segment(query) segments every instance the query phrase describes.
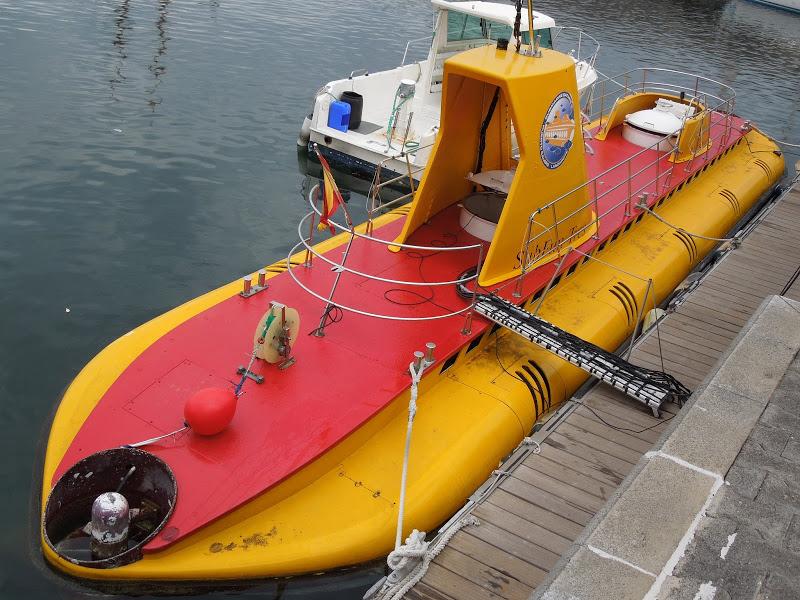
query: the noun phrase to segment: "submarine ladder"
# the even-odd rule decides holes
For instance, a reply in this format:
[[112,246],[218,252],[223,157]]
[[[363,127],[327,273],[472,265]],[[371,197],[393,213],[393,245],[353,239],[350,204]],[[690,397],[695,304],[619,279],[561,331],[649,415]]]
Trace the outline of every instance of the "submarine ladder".
[[632,364],[622,357],[605,350],[566,331],[498,296],[482,294],[477,296],[474,308],[475,312],[564,359],[595,377],[647,406],[658,418],[661,404],[672,399],[680,405],[692,392],[671,375]]

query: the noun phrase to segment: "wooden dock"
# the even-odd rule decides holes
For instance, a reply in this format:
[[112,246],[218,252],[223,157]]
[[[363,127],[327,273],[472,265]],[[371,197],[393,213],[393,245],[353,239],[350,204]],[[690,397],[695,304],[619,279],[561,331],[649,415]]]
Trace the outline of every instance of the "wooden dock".
[[[427,574],[405,597],[420,600],[527,599],[643,455],[653,446],[679,407],[668,403],[660,421],[640,405],[601,383],[564,406],[533,438],[538,443],[520,447],[499,470],[498,474],[478,490],[458,516],[472,513],[482,524],[460,530],[430,566]],[[800,263],[800,189],[794,188],[782,196],[753,228],[738,249],[730,251],[659,325],[659,337],[651,330],[635,347],[630,362],[661,370],[671,373],[692,389],[697,388],[766,296],[778,293],[800,301],[800,284],[792,282]]]

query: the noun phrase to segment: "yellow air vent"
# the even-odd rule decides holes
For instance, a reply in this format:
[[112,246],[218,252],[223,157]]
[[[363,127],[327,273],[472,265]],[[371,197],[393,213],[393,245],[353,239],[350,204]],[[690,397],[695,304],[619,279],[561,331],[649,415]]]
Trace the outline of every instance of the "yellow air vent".
[[527,363],[522,364],[520,369],[514,372],[517,376],[528,388],[534,402],[535,419],[548,412],[551,407],[552,396],[549,381],[541,367],[537,363],[528,358]]
[[618,299],[622,305],[625,311],[627,321],[629,326],[633,326],[638,318],[639,311],[638,302],[634,293],[625,283],[618,281],[609,289],[610,293]]
[[773,179],[773,175],[771,167],[764,161],[757,158],[752,161],[758,166],[758,167],[762,169],[767,177],[770,181]]
[[737,197],[733,192],[724,188],[719,191],[720,196],[729,202],[734,211],[737,216],[741,216],[741,206]]
[[698,257],[698,251],[697,246],[693,238],[685,232],[678,230],[674,230],[673,235],[683,244],[687,251],[689,258],[690,264],[694,263]]

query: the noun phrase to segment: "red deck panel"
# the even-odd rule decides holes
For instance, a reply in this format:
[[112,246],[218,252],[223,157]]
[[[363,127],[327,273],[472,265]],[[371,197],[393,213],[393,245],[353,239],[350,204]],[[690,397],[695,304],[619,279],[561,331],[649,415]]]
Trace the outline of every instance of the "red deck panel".
[[[342,322],[328,326],[325,338],[305,335],[317,326],[324,304],[301,290],[287,272],[270,279],[270,289],[251,298],[233,297],[194,317],[163,336],[137,358],[108,390],[77,434],[54,475],[53,482],[76,461],[99,450],[131,443],[175,430],[183,423],[183,403],[194,391],[212,385],[226,386],[237,380],[236,367],[246,363],[252,350],[252,338],[257,322],[273,299],[298,309],[302,320],[301,334],[294,348],[297,364],[284,371],[257,361],[253,369],[266,377],[262,386],[248,380],[231,427],[218,435],[207,439],[190,432],[147,448],[171,465],[178,482],[179,500],[167,528],[145,548],[154,552],[185,536],[279,483],[318,457],[382,409],[409,386],[407,368],[413,353],[430,340],[437,344],[437,359],[443,360],[486,329],[488,323],[476,318],[470,337],[462,335],[463,316],[424,322],[385,321],[346,312]],[[452,280],[476,262],[476,252],[388,252],[385,247],[356,238],[347,265],[352,268],[394,279],[439,281]],[[388,301],[384,295],[389,289],[404,287],[344,273],[334,300],[372,312],[405,316],[432,316],[445,312],[431,303],[403,306]],[[458,208],[453,205],[416,232],[411,243],[421,245],[468,245],[477,241],[458,227]],[[591,177],[641,150],[625,141],[616,130],[604,142],[590,142],[596,154],[586,156]],[[316,259],[312,268],[296,267],[297,278],[325,297],[335,276],[324,261]],[[467,305],[451,287],[404,286],[454,311]],[[580,249],[587,252],[630,219],[621,208],[603,220],[599,240],[590,239]],[[524,297],[545,286],[555,267],[551,262],[530,274],[524,283]],[[674,188],[725,148],[715,146],[707,156],[697,159],[690,174],[679,164],[668,188]],[[628,195],[626,185],[602,199],[601,212]],[[395,222],[375,231],[383,239],[394,239],[402,223]],[[628,174],[620,168],[602,180],[608,190]],[[647,152],[632,163],[634,173],[653,160],[654,153]],[[397,290],[388,296],[396,302],[411,302],[417,297]],[[341,260],[342,246],[326,254],[332,260]],[[664,157],[658,168],[664,173],[670,166]],[[653,179],[655,169],[634,180]],[[500,293],[509,298],[513,286],[506,286]],[[564,269],[581,258],[577,254],[566,262]],[[742,135],[734,128],[729,145]]]

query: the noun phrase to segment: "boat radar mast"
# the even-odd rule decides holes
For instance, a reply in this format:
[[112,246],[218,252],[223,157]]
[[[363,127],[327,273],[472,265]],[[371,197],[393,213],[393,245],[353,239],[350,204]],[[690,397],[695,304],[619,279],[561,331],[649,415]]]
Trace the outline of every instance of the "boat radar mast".
[[539,49],[539,43],[538,36],[535,36],[533,27],[534,17],[531,0],[527,0],[528,26],[530,49],[527,53],[521,50],[521,22],[522,0],[516,0],[515,3],[516,14],[514,24],[513,34],[515,39],[517,53],[520,53],[535,57],[541,57],[541,52]]

